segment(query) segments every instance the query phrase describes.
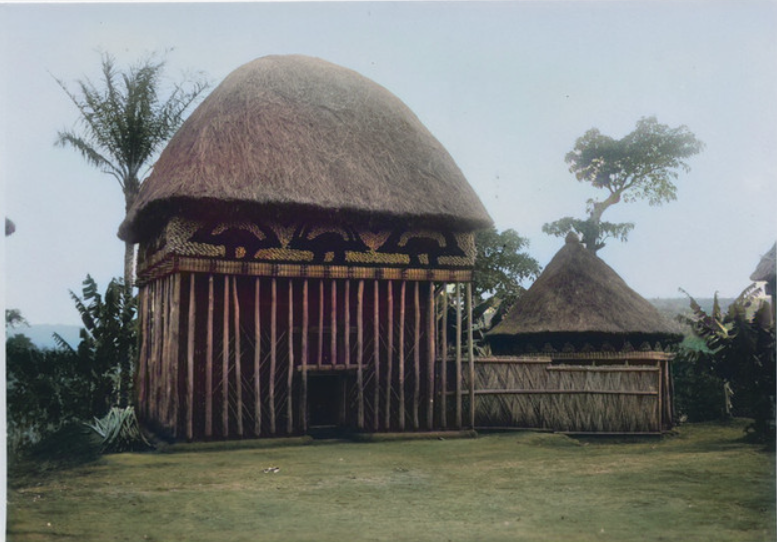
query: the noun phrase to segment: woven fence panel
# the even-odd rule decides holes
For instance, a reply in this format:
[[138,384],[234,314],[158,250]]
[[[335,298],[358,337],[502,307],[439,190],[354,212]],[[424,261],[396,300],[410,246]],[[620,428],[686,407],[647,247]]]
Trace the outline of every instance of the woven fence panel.
[[652,433],[661,431],[659,412],[660,372],[656,364],[636,365],[632,361],[629,366],[556,365],[535,360],[501,359],[497,362],[479,361],[475,366],[476,426],[486,428],[531,428],[570,432],[627,433]]

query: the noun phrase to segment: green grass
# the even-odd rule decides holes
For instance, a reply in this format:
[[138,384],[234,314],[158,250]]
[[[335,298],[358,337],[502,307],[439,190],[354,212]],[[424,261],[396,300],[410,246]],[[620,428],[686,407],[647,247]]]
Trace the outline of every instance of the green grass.
[[[307,445],[226,450],[112,455],[84,464],[14,477],[9,492],[8,540],[150,541],[360,541],[364,540],[463,541],[645,541],[775,541],[775,456],[741,440],[744,423],[685,425],[673,437],[634,439],[590,438],[577,440],[563,435],[540,433],[509,433],[484,435],[477,439],[376,442],[318,442]],[[278,473],[262,472],[268,467],[279,467]]]

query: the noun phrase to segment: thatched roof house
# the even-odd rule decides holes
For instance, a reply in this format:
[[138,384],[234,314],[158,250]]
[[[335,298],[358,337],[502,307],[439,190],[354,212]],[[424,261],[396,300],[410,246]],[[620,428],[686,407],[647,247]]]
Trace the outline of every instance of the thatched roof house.
[[617,351],[624,349],[654,349],[657,342],[675,341],[679,338],[655,307],[628,286],[618,274],[602,260],[585,248],[574,234],[569,234],[564,246],[554,257],[537,280],[517,302],[503,320],[489,332],[488,337],[496,352],[512,353],[596,351],[600,350]]
[[251,216],[271,209],[276,212],[359,216],[376,222],[387,219],[403,220],[409,227],[433,227],[469,231],[491,225],[490,217],[450,155],[404,103],[386,89],[352,70],[315,58],[300,56],[265,56],[233,71],[191,115],[163,152],[120,229],[119,237],[137,242],[146,238],[167,216],[184,212]]
[[777,281],[777,243],[775,243],[769,252],[762,257],[758,265],[750,277],[750,280],[757,282],[765,282],[765,293],[771,296],[774,303],[775,291],[775,284]]
[[461,367],[448,379],[439,357],[437,303],[447,295],[447,283],[469,292],[475,255],[474,230],[491,224],[490,217],[449,154],[399,99],[377,84],[352,71],[318,59],[300,56],[269,56],[235,69],[196,109],[165,148],[119,231],[120,238],[138,242],[138,277],[142,342],[138,375],[140,416],[159,431],[190,440],[300,434],[315,426],[333,426],[370,431],[445,428],[448,418],[447,395],[456,389],[455,426],[462,427]]

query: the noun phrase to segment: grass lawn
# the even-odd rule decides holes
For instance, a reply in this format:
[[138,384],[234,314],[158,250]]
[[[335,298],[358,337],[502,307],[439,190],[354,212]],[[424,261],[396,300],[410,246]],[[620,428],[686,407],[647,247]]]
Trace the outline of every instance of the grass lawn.
[[[10,473],[7,538],[13,541],[61,540],[96,541],[359,541],[366,540],[411,541],[638,541],[775,541],[775,455],[742,440],[743,421],[726,424],[684,425],[674,437],[637,439],[591,438],[577,440],[563,435],[524,432],[483,435],[476,439],[373,442],[316,442],[309,445],[211,451],[109,455],[88,463],[34,474]],[[263,472],[277,466],[278,472]]]

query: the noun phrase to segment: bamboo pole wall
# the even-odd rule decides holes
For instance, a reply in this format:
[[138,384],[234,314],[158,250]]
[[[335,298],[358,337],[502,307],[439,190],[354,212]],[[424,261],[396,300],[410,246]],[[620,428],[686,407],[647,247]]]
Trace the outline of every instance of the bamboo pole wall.
[[[464,425],[465,406],[473,405],[472,390],[465,385],[464,362],[473,363],[463,320],[467,300],[460,285],[453,285],[456,301],[449,301],[447,285],[404,280],[342,279],[303,279],[279,277],[247,277],[201,273],[175,273],[144,285],[140,293],[142,335],[138,368],[139,414],[154,428],[174,438],[200,440],[292,435],[316,429],[331,402],[334,424],[365,431],[431,430]],[[448,308],[456,304],[455,366],[447,364]],[[453,403],[456,411],[447,412]]]

